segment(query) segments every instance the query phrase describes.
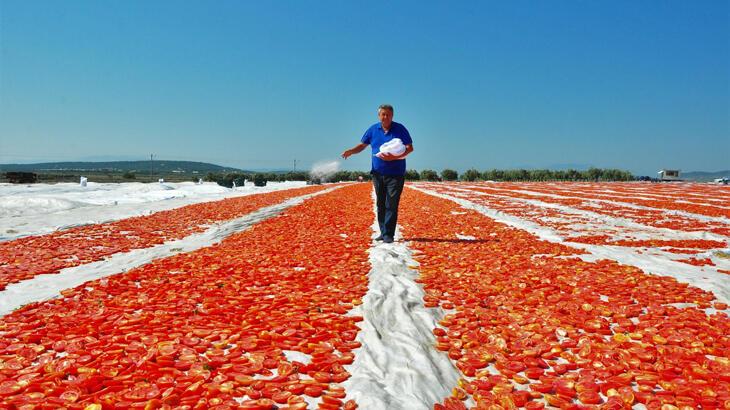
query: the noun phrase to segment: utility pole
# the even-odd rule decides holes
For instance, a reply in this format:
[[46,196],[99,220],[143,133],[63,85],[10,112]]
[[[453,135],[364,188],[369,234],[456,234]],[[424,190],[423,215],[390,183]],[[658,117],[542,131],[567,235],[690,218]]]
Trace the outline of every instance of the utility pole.
[[296,167],[297,160],[295,158],[294,161],[294,170],[295,172],[297,168]]

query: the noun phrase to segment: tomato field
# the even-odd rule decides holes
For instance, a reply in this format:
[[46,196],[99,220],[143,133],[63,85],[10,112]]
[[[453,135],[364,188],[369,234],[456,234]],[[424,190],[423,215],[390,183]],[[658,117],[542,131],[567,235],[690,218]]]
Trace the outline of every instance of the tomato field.
[[[186,206],[145,216],[0,241],[0,299],[15,287],[66,272],[117,254],[142,251],[300,196],[305,199],[201,249],[160,257],[136,267],[121,266],[78,286],[60,289],[57,298],[36,300],[0,317],[0,407],[12,409],[214,409],[368,409],[349,391],[367,365],[364,355],[410,355],[402,341],[362,325],[373,320],[372,281],[382,266],[372,255],[375,249],[412,254],[414,262],[387,274],[411,271],[422,297],[418,304],[437,319],[421,345],[450,364],[454,375],[420,386],[409,377],[387,386],[388,363],[374,370],[368,394],[398,397],[382,408],[490,409],[507,408],[647,408],[651,409],[730,408],[730,189],[709,184],[416,182],[407,184],[400,204],[399,235],[394,245],[373,241],[374,207],[371,184],[336,184],[283,190]],[[418,389],[444,392],[439,401],[429,401]],[[396,314],[386,320],[392,327],[406,326]],[[397,293],[388,302],[406,304]]]

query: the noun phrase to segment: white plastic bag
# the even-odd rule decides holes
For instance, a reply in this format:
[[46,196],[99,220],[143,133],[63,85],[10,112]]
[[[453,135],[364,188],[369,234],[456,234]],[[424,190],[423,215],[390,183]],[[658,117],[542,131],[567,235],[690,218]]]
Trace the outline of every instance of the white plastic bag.
[[399,138],[395,138],[381,145],[379,150],[379,154],[388,154],[392,155],[399,156],[405,153],[406,147]]

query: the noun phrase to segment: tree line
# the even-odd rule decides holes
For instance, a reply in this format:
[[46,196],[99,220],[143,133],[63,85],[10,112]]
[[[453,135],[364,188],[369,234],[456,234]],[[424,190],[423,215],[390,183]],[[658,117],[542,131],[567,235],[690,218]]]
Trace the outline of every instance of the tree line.
[[[460,174],[452,169],[444,169],[439,174],[436,170],[426,169],[419,171],[411,169],[406,171],[405,178],[410,181],[533,181],[631,181],[636,179],[629,171],[615,169],[590,168],[587,170],[582,170],[516,169],[504,170],[494,169],[482,171],[472,168]],[[309,181],[313,179],[308,171],[289,171],[291,172],[245,173],[208,173],[203,179],[228,187],[244,185],[244,181]],[[367,172],[342,170],[314,182],[352,181],[363,180],[371,180],[371,175]]]
[[[246,181],[274,181],[278,182],[291,181],[312,181],[313,179],[309,172],[305,171],[288,171],[290,172],[236,173],[209,173],[202,179],[205,181],[216,182],[220,185],[228,187],[237,186],[243,186]],[[355,181],[359,179],[370,180],[370,174],[362,171],[339,171],[324,178],[317,179],[315,182]]]
[[615,169],[602,169],[593,167],[582,171],[573,169],[563,170],[535,169],[512,169],[506,170],[494,169],[482,171],[472,168],[461,174],[451,169],[444,169],[439,175],[436,171],[428,169],[420,171],[410,170],[406,172],[406,179],[411,180],[442,181],[454,181],[458,180],[467,181],[583,181],[631,181],[636,179],[630,171]]

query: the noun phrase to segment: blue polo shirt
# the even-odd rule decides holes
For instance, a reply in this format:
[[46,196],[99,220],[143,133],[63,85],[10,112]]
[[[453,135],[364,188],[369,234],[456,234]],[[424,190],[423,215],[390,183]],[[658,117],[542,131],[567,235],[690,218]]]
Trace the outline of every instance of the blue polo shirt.
[[380,122],[370,126],[361,139],[362,143],[371,145],[372,151],[372,171],[382,175],[395,176],[401,176],[405,175],[406,167],[406,160],[385,161],[375,156],[379,152],[381,145],[395,138],[399,138],[404,145],[411,145],[412,141],[411,137],[407,129],[402,124],[392,121],[390,129],[385,133]]

